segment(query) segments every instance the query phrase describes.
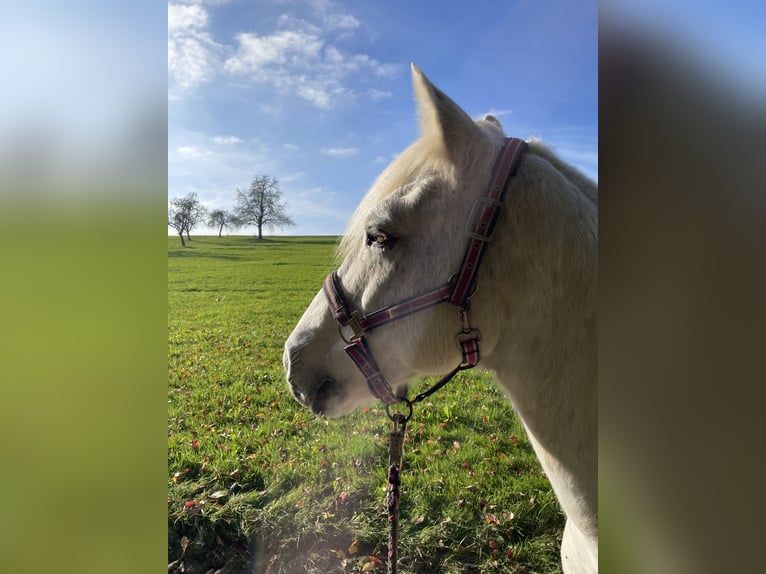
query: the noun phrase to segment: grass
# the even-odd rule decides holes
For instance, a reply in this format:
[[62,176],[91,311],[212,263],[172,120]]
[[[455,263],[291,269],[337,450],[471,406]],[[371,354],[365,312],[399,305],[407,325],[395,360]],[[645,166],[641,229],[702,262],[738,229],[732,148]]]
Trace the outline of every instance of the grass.
[[[196,237],[183,249],[177,237],[168,237],[168,527],[169,571],[201,572],[320,573],[384,572],[387,537],[385,501],[389,422],[382,407],[371,400],[369,407],[340,420],[317,418],[294,401],[285,385],[281,362],[282,345],[333,264],[334,237],[268,238],[261,242],[245,237]],[[405,441],[398,569],[401,573],[515,572],[560,572],[559,549],[563,517],[517,418],[487,372],[462,373],[431,400],[416,406]]]

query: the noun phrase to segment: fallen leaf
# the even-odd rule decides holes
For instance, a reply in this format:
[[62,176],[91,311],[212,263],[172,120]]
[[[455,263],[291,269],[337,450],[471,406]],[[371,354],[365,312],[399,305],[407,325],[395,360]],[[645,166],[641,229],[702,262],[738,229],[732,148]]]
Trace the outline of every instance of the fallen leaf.
[[218,500],[227,496],[228,496],[228,492],[225,490],[218,490],[208,495],[208,499],[209,498],[213,500]]
[[352,556],[358,553],[359,549],[359,547],[358,540],[354,540],[351,544],[348,549],[348,554]]
[[341,559],[345,559],[346,555],[345,551],[341,550],[337,550],[331,549],[330,551],[334,554],[336,558]]
[[491,513],[488,513],[484,515],[486,521],[490,524],[495,524],[499,525],[501,523],[500,522],[495,515]]

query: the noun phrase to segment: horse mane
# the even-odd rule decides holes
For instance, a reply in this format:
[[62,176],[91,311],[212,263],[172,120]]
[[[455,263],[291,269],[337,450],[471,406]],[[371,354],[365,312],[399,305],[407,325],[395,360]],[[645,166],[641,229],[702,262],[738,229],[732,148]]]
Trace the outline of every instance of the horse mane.
[[557,170],[584,195],[594,203],[598,202],[598,185],[576,168],[564,162],[539,138],[529,138],[527,141],[531,151],[540,156],[547,161]]
[[[452,173],[447,150],[440,139],[427,136],[425,131],[424,135],[398,155],[378,177],[355,211],[344,234],[339,239],[336,251],[336,257],[339,262],[346,258],[358,245],[365,233],[364,224],[371,209],[413,179],[416,175],[425,173],[446,174]],[[531,152],[543,158],[565,177],[578,191],[595,204],[598,200],[598,185],[577,169],[561,160],[540,138],[529,138],[527,142]]]

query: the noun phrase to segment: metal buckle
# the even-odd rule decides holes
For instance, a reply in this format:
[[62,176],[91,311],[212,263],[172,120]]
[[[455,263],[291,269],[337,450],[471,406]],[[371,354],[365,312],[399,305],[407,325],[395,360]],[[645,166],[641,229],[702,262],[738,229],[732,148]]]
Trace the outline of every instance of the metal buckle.
[[[353,341],[361,338],[365,335],[365,331],[361,324],[359,312],[357,311],[353,311],[349,319],[345,324],[341,323],[338,324],[340,337],[349,345]],[[348,327],[352,329],[353,335],[349,337],[346,336],[343,331],[344,327]]]
[[[502,213],[501,208],[504,202],[488,197],[481,197],[474,202],[466,224],[466,233],[473,239],[487,242],[491,240],[498,225],[499,218]],[[494,210],[492,217],[487,229],[482,233],[479,227],[479,219],[487,206]]]
[[463,330],[456,335],[456,341],[460,349],[463,356],[463,362],[465,362],[466,351],[464,344],[469,341],[475,341],[478,349],[478,346],[481,341],[481,334],[479,330],[471,327],[468,315],[468,311],[465,307],[459,310],[459,313]]
[[361,324],[360,320],[359,311],[353,311],[349,320],[347,324],[354,332],[354,338],[358,338],[364,335],[365,332]]
[[472,329],[462,331],[456,335],[456,340],[462,352],[462,343],[472,340],[476,340],[479,344],[481,341],[481,332],[477,329],[474,328]]

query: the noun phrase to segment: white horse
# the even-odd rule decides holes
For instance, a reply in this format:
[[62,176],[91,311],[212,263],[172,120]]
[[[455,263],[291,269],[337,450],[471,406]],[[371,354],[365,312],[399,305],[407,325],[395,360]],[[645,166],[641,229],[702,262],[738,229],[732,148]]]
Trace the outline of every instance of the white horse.
[[[597,410],[596,291],[597,269],[597,184],[564,163],[538,141],[531,140],[506,188],[500,221],[482,259],[475,280],[476,290],[470,300],[470,328],[480,330],[480,367],[493,371],[525,426],[531,442],[567,518],[561,550],[564,573],[597,572],[598,550],[597,475]],[[500,123],[491,115],[475,121],[413,66],[413,83],[421,124],[422,136],[386,168],[359,205],[339,246],[341,261],[334,284],[344,303],[363,315],[407,300],[444,284],[460,267],[468,240],[465,226],[476,200],[485,194],[497,155],[507,141]],[[373,399],[365,377],[346,353],[346,342],[338,331],[339,313],[331,308],[327,285],[317,294],[286,342],[283,361],[293,396],[314,412],[331,417],[343,416]],[[466,358],[454,338],[462,329],[453,305],[435,303],[365,334],[365,345],[391,388],[402,387],[414,377],[447,373]],[[348,317],[356,340],[363,330]]]

